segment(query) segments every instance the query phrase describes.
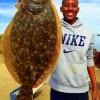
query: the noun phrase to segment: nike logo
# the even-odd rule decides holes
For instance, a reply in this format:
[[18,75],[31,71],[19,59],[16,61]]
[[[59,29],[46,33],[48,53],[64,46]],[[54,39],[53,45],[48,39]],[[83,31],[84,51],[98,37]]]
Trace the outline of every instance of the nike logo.
[[70,50],[68,51],[64,49],[63,52],[65,53],[69,53],[74,51],[76,50]]

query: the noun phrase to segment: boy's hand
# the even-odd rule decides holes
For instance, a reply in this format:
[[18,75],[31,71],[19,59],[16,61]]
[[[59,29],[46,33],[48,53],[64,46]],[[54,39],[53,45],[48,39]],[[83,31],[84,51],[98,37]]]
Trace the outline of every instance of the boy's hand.
[[98,94],[97,90],[93,90],[92,93],[92,100],[100,100],[99,94]]

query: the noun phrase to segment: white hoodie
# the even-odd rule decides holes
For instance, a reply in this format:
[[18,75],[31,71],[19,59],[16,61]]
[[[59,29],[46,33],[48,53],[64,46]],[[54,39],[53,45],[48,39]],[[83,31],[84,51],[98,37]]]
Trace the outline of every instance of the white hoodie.
[[89,86],[88,82],[89,78],[88,76],[89,76],[87,71],[87,67],[94,66],[93,57],[93,51],[94,37],[92,32],[89,28],[85,26],[77,20],[73,25],[68,24],[68,23],[63,20],[62,21],[62,31],[63,29],[62,45],[61,52],[58,63],[55,70],[54,71],[49,82],[49,83],[51,87],[52,88],[58,91],[68,93],[80,93],[87,92],[89,90]]

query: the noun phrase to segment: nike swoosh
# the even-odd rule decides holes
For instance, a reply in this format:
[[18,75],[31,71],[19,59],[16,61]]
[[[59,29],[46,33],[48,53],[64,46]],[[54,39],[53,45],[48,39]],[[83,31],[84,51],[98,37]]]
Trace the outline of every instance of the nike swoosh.
[[69,53],[74,51],[75,50],[70,50],[68,51],[64,49],[63,52],[65,53]]

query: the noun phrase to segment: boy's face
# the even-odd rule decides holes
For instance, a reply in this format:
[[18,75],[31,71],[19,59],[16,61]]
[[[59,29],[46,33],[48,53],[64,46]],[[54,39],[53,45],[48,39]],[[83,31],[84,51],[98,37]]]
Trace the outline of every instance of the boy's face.
[[77,13],[79,12],[78,1],[79,0],[62,0],[62,7],[61,5],[60,10],[63,14],[65,22],[66,21],[71,24],[73,24],[76,20]]

